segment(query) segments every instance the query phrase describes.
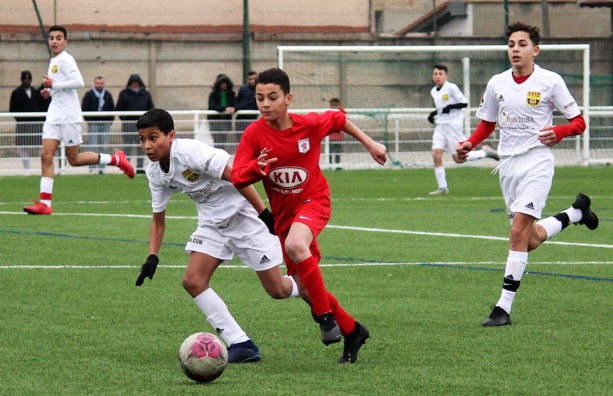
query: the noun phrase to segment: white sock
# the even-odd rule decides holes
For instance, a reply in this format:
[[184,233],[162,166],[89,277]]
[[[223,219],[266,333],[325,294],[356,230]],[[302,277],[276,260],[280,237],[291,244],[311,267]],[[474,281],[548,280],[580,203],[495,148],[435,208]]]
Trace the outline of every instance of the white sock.
[[471,161],[478,160],[484,158],[486,158],[486,153],[482,150],[477,150],[469,152],[467,159],[467,161]]
[[547,239],[549,239],[562,231],[562,224],[559,220],[554,217],[546,217],[548,218],[538,221],[536,224],[544,228],[547,234]]
[[109,154],[105,154],[101,153],[99,155],[99,164],[103,165],[107,165],[111,163],[111,158],[113,157]]
[[447,184],[446,177],[445,168],[446,167],[443,166],[439,167],[435,167],[435,176],[438,184],[438,188],[447,188]]
[[[521,279],[528,261],[528,252],[509,251],[505,271],[505,278],[509,277],[514,280],[519,282]],[[499,300],[496,305],[500,307],[510,314],[512,305],[516,294],[516,292],[503,289]]]
[[582,220],[583,215],[581,210],[575,208],[571,206],[571,207],[566,210],[562,212],[565,213],[569,216],[570,223],[573,224],[577,223]]
[[206,317],[209,323],[218,333],[228,346],[234,343],[248,341],[249,338],[232,316],[223,300],[214,292],[212,288],[209,288],[193,299],[196,304]]
[[300,297],[297,284],[296,283],[292,276],[286,275],[285,274],[284,278],[288,278],[291,280],[292,284],[292,291],[289,297]]
[[[42,193],[46,193],[52,195],[54,180],[54,178],[44,177],[45,176],[41,177],[40,186],[40,192]],[[51,199],[42,199],[39,201],[50,207],[51,207]]]

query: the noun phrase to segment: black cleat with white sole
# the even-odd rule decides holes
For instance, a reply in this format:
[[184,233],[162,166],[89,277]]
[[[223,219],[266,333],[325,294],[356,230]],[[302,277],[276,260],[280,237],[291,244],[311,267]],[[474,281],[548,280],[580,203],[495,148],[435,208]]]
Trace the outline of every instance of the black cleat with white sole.
[[596,214],[590,209],[591,205],[591,201],[589,197],[583,193],[579,193],[577,196],[575,201],[572,205],[572,207],[581,210],[582,214],[582,219],[576,224],[580,225],[584,225],[590,230],[595,230],[599,224],[599,220]]

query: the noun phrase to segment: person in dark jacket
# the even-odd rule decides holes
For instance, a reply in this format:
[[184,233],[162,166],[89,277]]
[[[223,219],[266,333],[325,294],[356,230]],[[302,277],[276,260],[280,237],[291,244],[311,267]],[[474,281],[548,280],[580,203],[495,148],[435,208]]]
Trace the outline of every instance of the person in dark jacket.
[[[39,149],[42,144],[42,127],[45,117],[15,117],[16,123],[16,145],[20,147],[20,155],[26,176],[30,174],[30,169],[29,158],[39,156],[33,151]],[[49,104],[47,100],[43,99],[40,92],[41,88],[35,88],[31,86],[32,78],[32,73],[28,70],[21,71],[21,80],[22,84],[13,91],[10,98],[9,112],[45,112]]]
[[[146,90],[146,87],[139,74],[131,74],[125,88],[120,93],[117,102],[116,111],[142,111],[142,113],[155,107],[150,92]],[[119,117],[122,121],[122,131],[123,141],[126,146],[125,152],[129,158],[135,154],[133,153],[138,153],[137,162],[137,173],[145,173],[144,166],[144,153],[140,147],[139,139],[136,127],[136,122],[142,114],[130,116],[125,115]]]
[[231,152],[226,145],[228,134],[232,133],[232,114],[234,113],[236,105],[236,97],[233,88],[233,82],[226,74],[219,74],[216,79],[212,91],[209,96],[208,103],[208,110],[213,110],[219,113],[208,116],[211,131],[215,145],[215,147]]
[[[115,110],[114,100],[110,92],[105,89],[105,79],[101,75],[94,78],[94,84],[91,89],[84,96],[82,102],[82,111],[87,112],[111,112]],[[88,125],[88,141],[89,145],[95,147],[95,151],[99,151],[108,152],[109,137],[110,127],[114,119],[114,115],[97,115],[95,116],[83,116]],[[90,173],[95,173],[97,170],[99,174],[104,174],[105,165],[97,164],[99,165],[90,165]]]
[[[237,102],[236,109],[237,111],[244,110],[251,110],[258,111],[258,109],[255,97],[255,89],[257,74],[255,71],[250,71],[247,78],[247,82],[243,85],[240,88],[237,95]],[[241,134],[246,129],[248,125],[259,117],[259,114],[238,114],[236,118],[236,132]],[[240,135],[238,135],[236,140],[240,140]]]

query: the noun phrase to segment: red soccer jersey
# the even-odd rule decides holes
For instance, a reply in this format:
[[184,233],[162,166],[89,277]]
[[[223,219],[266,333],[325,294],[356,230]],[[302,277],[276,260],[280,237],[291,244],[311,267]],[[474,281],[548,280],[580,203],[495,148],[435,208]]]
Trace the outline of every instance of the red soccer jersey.
[[[346,117],[341,111],[327,111],[322,114],[312,113],[306,115],[290,114],[294,124],[287,130],[277,130],[269,127],[263,117],[249,125],[242,137],[233,163],[232,182],[237,188],[243,188],[262,179],[275,221],[275,226],[280,225],[281,230],[288,226],[287,222],[292,221],[297,207],[305,201],[323,196],[329,197],[329,186],[320,169],[321,139],[333,132],[338,132],[344,128]],[[277,158],[278,161],[270,165],[267,171],[268,176],[264,178],[259,172],[257,158],[263,148],[269,149],[268,158]]]

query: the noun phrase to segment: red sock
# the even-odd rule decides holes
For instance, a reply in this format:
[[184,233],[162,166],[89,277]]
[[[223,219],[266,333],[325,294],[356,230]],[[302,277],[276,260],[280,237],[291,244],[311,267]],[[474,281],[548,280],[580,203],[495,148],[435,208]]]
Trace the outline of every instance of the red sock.
[[320,315],[333,311],[331,309],[327,291],[325,287],[322,275],[316,259],[312,256],[303,261],[296,264],[296,268],[301,281],[306,289],[311,301],[313,314]]
[[335,319],[341,330],[341,332],[344,336],[350,334],[354,329],[356,323],[355,319],[344,310],[340,305],[336,297],[329,292],[327,292],[329,302]]

